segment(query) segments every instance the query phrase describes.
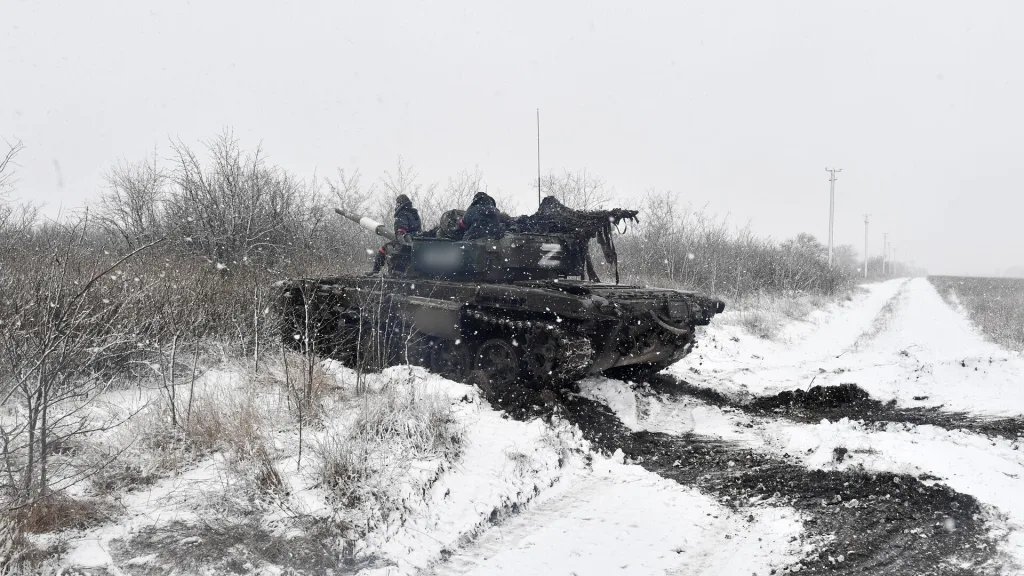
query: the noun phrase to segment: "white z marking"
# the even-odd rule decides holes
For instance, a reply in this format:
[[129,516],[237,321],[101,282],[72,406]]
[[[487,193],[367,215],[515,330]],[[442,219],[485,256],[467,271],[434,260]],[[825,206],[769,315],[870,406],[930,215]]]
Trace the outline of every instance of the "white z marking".
[[539,262],[538,265],[542,267],[556,267],[560,265],[560,261],[557,257],[562,253],[562,245],[555,243],[547,243],[545,244],[541,244],[540,249],[544,253]]

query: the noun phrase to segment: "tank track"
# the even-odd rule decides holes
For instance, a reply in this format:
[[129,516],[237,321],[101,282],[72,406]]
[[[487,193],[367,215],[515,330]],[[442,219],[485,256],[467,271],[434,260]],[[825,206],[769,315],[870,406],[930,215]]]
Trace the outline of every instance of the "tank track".
[[[586,336],[571,334],[552,320],[523,320],[488,309],[467,309],[462,312],[462,326],[474,327],[485,334],[507,339],[519,350],[523,375],[528,384],[541,385],[551,382],[565,382],[575,380],[585,376],[593,361],[594,352],[590,341]],[[311,310],[316,317],[314,335],[317,351],[340,361],[347,366],[356,368],[355,343],[358,333],[359,314],[357,309],[338,310],[327,301],[317,303]],[[292,302],[282,319],[282,338],[287,346],[302,352],[308,344],[295,335],[301,334],[304,310],[301,302]],[[473,335],[471,330],[464,330],[463,341],[471,341],[470,353],[489,338]],[[448,376],[460,379],[473,369],[473,360],[468,356],[466,369],[447,370]],[[431,367],[429,352],[424,352],[415,363]],[[338,325],[340,319],[345,319],[345,329]],[[328,325],[333,329],[323,331]]]
[[523,351],[523,363],[531,379],[542,381],[563,381],[576,379],[585,375],[592,362],[593,350],[589,339],[581,335],[571,335],[559,327],[556,322],[517,319],[486,310],[472,310],[465,313],[468,320],[497,333],[510,336],[515,344]]

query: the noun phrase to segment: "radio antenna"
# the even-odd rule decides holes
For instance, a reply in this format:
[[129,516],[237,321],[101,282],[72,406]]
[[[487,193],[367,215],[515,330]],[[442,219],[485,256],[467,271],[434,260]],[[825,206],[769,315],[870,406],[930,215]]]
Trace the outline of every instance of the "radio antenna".
[[538,202],[538,206],[540,206],[542,200],[541,195],[541,175],[540,152],[540,130],[539,109],[538,107],[536,116],[537,122],[537,174]]

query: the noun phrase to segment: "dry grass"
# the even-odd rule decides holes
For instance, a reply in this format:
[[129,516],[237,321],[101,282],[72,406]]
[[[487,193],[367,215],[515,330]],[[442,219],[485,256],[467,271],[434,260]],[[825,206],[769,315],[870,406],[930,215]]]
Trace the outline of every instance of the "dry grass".
[[716,318],[716,323],[737,325],[756,337],[764,339],[772,339],[778,336],[784,326],[789,322],[805,320],[810,314],[833,300],[829,297],[816,294],[801,293],[783,294],[756,293],[730,302],[730,310]]
[[987,338],[1009,349],[1024,351],[1024,279],[1004,278],[978,278],[930,276],[929,280],[943,297],[952,304],[961,306],[966,312],[971,320]]
[[41,547],[26,537],[30,534],[59,533],[71,529],[87,529],[102,522],[111,516],[111,506],[103,500],[72,498],[60,493],[53,493],[24,506],[0,512],[0,574],[19,574],[42,573],[44,566],[50,566],[58,556],[65,551],[65,543],[62,538]]
[[[112,541],[111,554],[126,573],[138,575],[181,574],[271,574],[281,570],[286,574],[342,574],[356,571],[357,566],[349,566],[344,538],[345,526],[321,519],[308,519],[297,523],[298,533],[284,534],[251,517],[233,521],[221,519],[195,525],[176,522],[164,525],[143,528],[128,539]],[[131,559],[149,555],[153,559],[144,564],[126,565]],[[180,543],[187,538],[194,538],[188,546]],[[260,570],[272,566],[275,570]]]
[[230,464],[241,476],[250,478],[261,491],[271,491],[283,489],[284,483],[274,461],[276,457],[270,432],[279,420],[272,410],[272,399],[250,380],[239,386],[205,387],[198,391],[193,401],[191,413],[183,425],[183,433],[190,445],[199,452],[223,451],[228,454]]
[[65,573],[59,563],[59,559],[67,550],[67,541],[59,538],[44,545],[40,545],[32,542],[26,537],[25,532],[8,516],[0,514],[0,575],[6,575],[18,576],[30,574],[49,575],[57,575]]
[[396,480],[411,480],[408,475],[414,461],[437,459],[447,462],[457,460],[463,448],[465,431],[460,427],[448,397],[410,382],[389,384],[379,391],[363,396],[356,419],[345,429],[328,429],[313,448],[320,461],[319,474],[324,485],[328,487],[342,505],[350,507],[366,506],[379,509],[387,509],[396,493]]
[[311,367],[306,357],[293,351],[286,351],[281,360],[273,362],[269,369],[272,379],[284,386],[291,410],[296,417],[301,416],[304,422],[319,421],[324,417],[325,402],[335,387],[336,379],[326,371],[322,362],[316,361]]
[[110,507],[100,499],[75,499],[62,494],[52,494],[33,503],[16,509],[9,512],[9,517],[24,533],[37,534],[60,531],[75,528],[87,528],[109,517]]

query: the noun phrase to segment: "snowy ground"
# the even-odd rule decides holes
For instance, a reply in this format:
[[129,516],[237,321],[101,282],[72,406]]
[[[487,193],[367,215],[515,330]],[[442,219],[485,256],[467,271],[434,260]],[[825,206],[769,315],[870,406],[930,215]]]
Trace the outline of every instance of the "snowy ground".
[[798,557],[799,547],[793,543],[802,533],[800,518],[789,508],[763,507],[750,508],[746,517],[729,509],[709,497],[634,466],[603,459],[595,464],[593,471],[573,484],[548,496],[508,522],[494,528],[473,545],[435,569],[435,574],[499,574],[522,575],[622,573],[626,574],[758,574],[781,568]]
[[[976,551],[995,541],[999,550],[985,566],[992,573],[1017,573],[1024,564],[1024,458],[1016,434],[988,435],[950,424],[882,418],[821,420],[747,408],[753,400],[796,389],[854,383],[879,401],[895,401],[891,413],[937,407],[971,416],[1015,416],[1024,413],[1024,359],[985,341],[961,312],[950,307],[925,279],[876,283],[849,300],[833,304],[789,325],[773,340],[757,339],[729,321],[711,325],[700,338],[700,348],[667,372],[691,384],[725,393],[722,401],[604,378],[582,381],[578,395],[562,396],[562,409],[534,411],[548,417],[513,417],[482,402],[474,388],[402,366],[380,376],[376,387],[389,378],[445,397],[466,435],[461,455],[451,463],[439,458],[417,460],[389,489],[398,505],[382,520],[343,541],[353,562],[346,570],[369,574],[779,574],[803,568],[813,573],[850,568],[851,573],[956,573],[979,568]],[[238,512],[223,503],[239,496],[230,459],[216,452],[119,498],[120,515],[89,531],[62,535],[68,546],[61,563],[100,574],[153,574],[173,570],[175,552],[146,548],[155,531],[172,535],[170,549],[187,551],[215,541],[201,526]],[[308,465],[303,472],[295,459],[296,433],[280,418],[272,434],[276,464],[289,488],[281,500],[258,508],[257,523],[275,545],[301,550],[316,535],[310,526],[345,521]],[[298,566],[268,555],[248,554],[232,570],[251,574],[322,573],[316,558]],[[351,391],[351,374],[335,369],[340,396],[324,429],[350,426],[360,408]],[[924,516],[894,520],[895,532],[858,542],[856,531],[871,531],[873,509],[884,510],[882,523],[920,505]],[[910,489],[902,506],[872,485],[877,476]],[[957,517],[956,492],[975,498],[982,508]],[[915,556],[909,551],[946,538],[957,550],[932,549]],[[834,483],[818,493],[799,492],[818,477]],[[765,470],[786,470],[791,479],[773,486]],[[233,375],[213,373],[208,384],[224,385]],[[892,540],[892,548],[882,553],[862,549]],[[980,536],[955,522],[983,526]],[[143,400],[120,398],[117,403],[130,408]],[[921,566],[921,559],[944,558],[934,566]],[[841,528],[850,518],[865,522]]]
[[1024,389],[1019,385],[1024,374],[1024,358],[987,341],[962,313],[947,305],[926,278],[900,279],[867,286],[867,292],[851,300],[813,313],[808,321],[791,324],[776,341],[752,339],[736,327],[711,329],[694,355],[669,369],[690,382],[711,387],[738,396],[772,394],[794,388],[855,382],[879,400],[895,399],[902,406],[936,406],[975,413],[995,415],[1016,415],[1024,411]]
[[[748,399],[792,389],[796,385],[855,383],[876,398],[895,401],[898,407],[937,406],[970,414],[1017,416],[1024,411],[1024,359],[985,341],[961,312],[951,309],[924,278],[873,285],[865,295],[815,315],[809,323],[790,327],[782,342],[755,341],[731,331],[711,330],[710,342],[690,363],[675,366],[671,371],[691,382],[725,391],[737,398]],[[1002,542],[1008,569],[1024,570],[1024,455],[1021,438],[984,435],[960,429],[897,422],[877,424],[843,418],[835,422],[803,423],[777,417],[754,415],[725,406],[714,406],[691,396],[669,397],[638,391],[624,382],[598,378],[582,384],[583,394],[608,404],[627,427],[676,434],[694,433],[718,438],[762,452],[795,457],[807,468],[835,470],[860,469],[901,473],[944,484],[989,506],[997,531],[1006,530]],[[734,348],[727,345],[733,338],[741,339]],[[844,453],[837,462],[837,449]]]

